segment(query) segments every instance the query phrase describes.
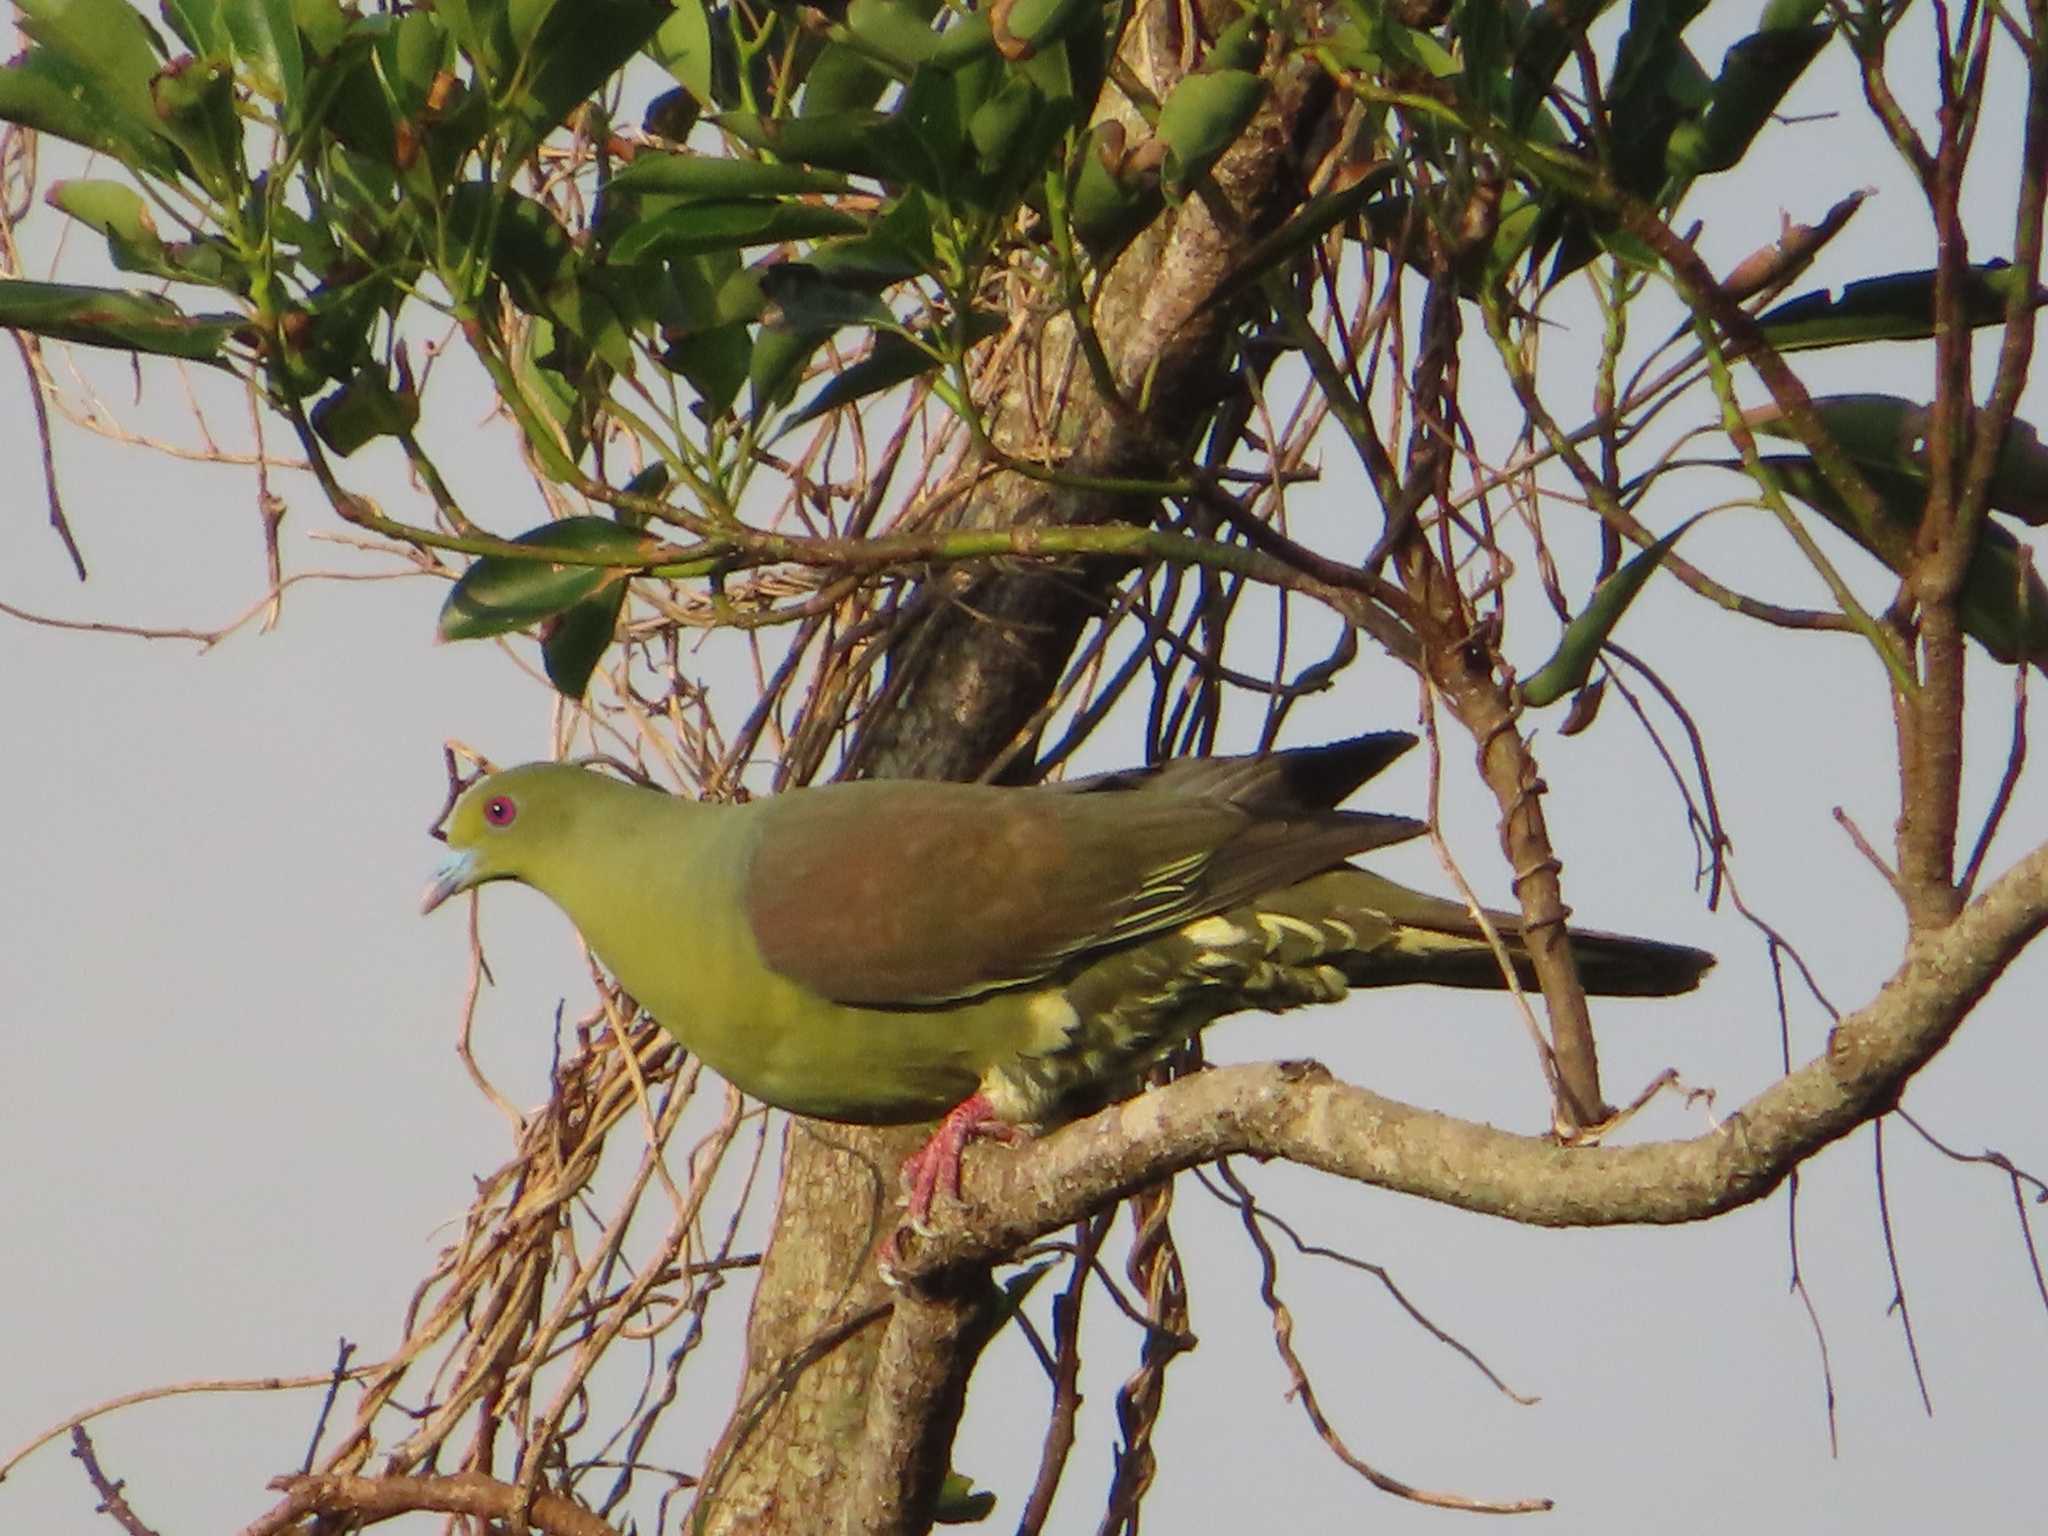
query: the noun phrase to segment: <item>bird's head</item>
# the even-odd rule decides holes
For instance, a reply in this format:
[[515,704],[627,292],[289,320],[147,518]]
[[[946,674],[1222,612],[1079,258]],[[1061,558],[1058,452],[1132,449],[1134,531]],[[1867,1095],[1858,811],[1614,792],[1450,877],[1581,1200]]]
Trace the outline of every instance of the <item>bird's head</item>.
[[554,850],[573,846],[575,817],[595,776],[566,764],[534,763],[488,775],[469,788],[456,803],[447,824],[448,854],[436,871],[422,898],[421,913],[428,913],[451,896],[491,881],[507,879],[538,883]]

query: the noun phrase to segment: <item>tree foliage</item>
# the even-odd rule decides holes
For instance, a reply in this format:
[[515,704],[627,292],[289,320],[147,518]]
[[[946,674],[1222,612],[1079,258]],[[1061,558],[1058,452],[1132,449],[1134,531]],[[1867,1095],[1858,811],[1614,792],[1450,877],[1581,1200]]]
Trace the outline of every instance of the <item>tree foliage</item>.
[[[1260,713],[1264,741],[1368,654],[1407,668],[1430,721],[1468,737],[1536,954],[1542,1138],[1495,1132],[1297,1070],[1183,1071],[1155,1111],[974,1162],[969,1201],[912,1251],[905,1290],[884,1292],[867,1262],[906,1132],[791,1135],[736,1411],[687,1476],[649,1452],[715,1291],[751,1267],[714,1175],[763,1154],[758,1119],[710,1100],[674,1043],[605,994],[409,1313],[404,1345],[351,1375],[356,1404],[258,1530],[419,1509],[525,1521],[550,1532],[675,1528],[905,1530],[989,1512],[947,1466],[966,1382],[998,1329],[1034,1326],[1055,1386],[1042,1470],[1019,1529],[1042,1523],[1071,1441],[1080,1309],[1120,1200],[1139,1220],[1125,1269],[1147,1341],[1117,1404],[1124,1437],[1102,1528],[1136,1529],[1168,1364],[1189,1338],[1168,1175],[1237,1153],[1271,1154],[1512,1220],[1558,1225],[1693,1221],[1763,1197],[1827,1143],[1882,1115],[2048,918],[2048,848],[1999,866],[1987,853],[2025,765],[2017,743],[1988,816],[1962,822],[1965,702],[2048,665],[2048,602],[2021,526],[2048,520],[2048,454],[2017,408],[2030,375],[2048,167],[2048,6],[1680,3],[1507,5],[1471,0],[755,4],[652,0],[452,0],[369,9],[326,0],[17,0],[30,48],[0,72],[0,120],[95,152],[94,170],[47,186],[46,202],[102,239],[118,282],[0,281],[0,321],[27,336],[222,370],[285,424],[332,516],[450,584],[438,634],[462,642],[529,633],[567,712],[562,746],[607,751],[697,793],[734,793],[750,760],[773,755],[777,788],[829,773],[1028,777],[1054,772],[1121,710],[1156,757],[1210,746],[1227,702]],[[1908,923],[1896,976],[1719,1131],[1686,1143],[1600,1147],[1616,1118],[1563,928],[1566,889],[1543,809],[1538,733],[1633,729],[1608,696],[1664,743],[1715,902],[1728,843],[1703,741],[1680,698],[1614,637],[1631,605],[1704,601],[1778,631],[1778,645],[1854,644],[1856,684],[1888,695],[1897,721],[1898,827],[1882,866]],[[1688,226],[1716,177],[1804,201],[1759,161],[1789,97],[1824,59],[1862,96],[1804,105],[1863,112],[1922,193],[1932,240],[1910,260],[1863,228],[1861,194],[1794,210],[1776,242],[1717,271],[1715,229]],[[557,517],[499,527],[452,491],[427,427],[474,410],[437,354],[455,347],[483,373]],[[1919,348],[1934,386],[1925,397],[1808,391],[1800,364],[1888,341]],[[1696,519],[1734,505],[1765,509],[1793,583],[1689,555]],[[736,717],[696,685],[691,650],[707,630],[757,660],[761,686]],[[1964,173],[2013,140],[2006,228],[1966,228]],[[610,1216],[586,1202],[607,1137],[647,1139]],[[1598,336],[1589,378],[1558,378],[1545,363],[1555,316]],[[1902,104],[1893,61],[1933,39],[1931,103]],[[1337,468],[1363,490],[1342,517],[1289,511]],[[647,1336],[664,1352],[623,1396],[599,1368]],[[395,453],[420,509],[380,506],[366,466]],[[1431,1501],[1343,1449],[1290,1351],[1315,1426],[1378,1486]],[[1804,275],[1849,250],[1856,280],[1829,292]],[[1734,38],[1716,64],[1688,42],[1709,19]],[[1310,659],[1266,639],[1275,622],[1328,646]],[[1477,405],[1497,382],[1519,410],[1505,431]],[[2021,121],[1982,116],[1994,74]]]

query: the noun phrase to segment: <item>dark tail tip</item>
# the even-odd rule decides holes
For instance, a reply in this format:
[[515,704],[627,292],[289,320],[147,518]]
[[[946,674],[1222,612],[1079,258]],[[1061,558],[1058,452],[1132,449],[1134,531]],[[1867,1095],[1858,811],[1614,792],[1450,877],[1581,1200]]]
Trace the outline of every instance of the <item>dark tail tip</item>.
[[1609,933],[1573,931],[1572,945],[1586,991],[1594,995],[1653,997],[1675,996],[1693,991],[1716,962],[1714,954],[1693,947]]

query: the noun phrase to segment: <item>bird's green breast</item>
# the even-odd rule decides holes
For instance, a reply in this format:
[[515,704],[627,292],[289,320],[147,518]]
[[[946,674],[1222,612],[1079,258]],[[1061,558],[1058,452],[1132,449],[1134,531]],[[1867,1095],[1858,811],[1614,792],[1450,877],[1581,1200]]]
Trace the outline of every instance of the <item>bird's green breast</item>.
[[911,1009],[840,1005],[775,972],[763,961],[742,901],[746,872],[758,835],[758,805],[726,808],[636,795],[622,813],[585,832],[575,869],[547,870],[529,879],[563,909],[622,987],[689,1050],[742,1091],[799,1113],[858,1123],[908,1123],[934,1118],[974,1092],[991,1065],[1025,1049],[1045,1018],[1028,993],[998,995],[973,1004]]

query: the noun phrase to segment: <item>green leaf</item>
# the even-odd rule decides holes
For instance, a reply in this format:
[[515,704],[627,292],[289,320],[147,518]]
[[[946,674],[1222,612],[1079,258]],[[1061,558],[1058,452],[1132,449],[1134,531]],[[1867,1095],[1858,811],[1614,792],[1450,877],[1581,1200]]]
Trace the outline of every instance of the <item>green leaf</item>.
[[552,11],[531,47],[531,70],[525,88],[514,93],[506,105],[524,129],[526,143],[535,145],[610,79],[636,53],[653,40],[672,14],[668,0],[580,0]]
[[1634,556],[1598,586],[1584,611],[1570,622],[1552,658],[1522,684],[1524,702],[1541,708],[1579,690],[1585,683],[1600,652],[1618,621],[1681,536],[1705,514],[1696,514]]
[[1256,73],[1238,69],[1188,75],[1175,87],[1162,108],[1155,133],[1168,146],[1162,182],[1169,200],[1184,196],[1243,131],[1264,100],[1267,82]]
[[158,132],[182,150],[200,182],[222,199],[235,198],[247,184],[242,164],[242,131],[234,100],[236,86],[231,65],[225,59],[200,59],[186,54],[156,74],[148,85]]
[[910,182],[930,161],[918,140],[916,129],[895,115],[867,110],[789,117],[764,117],[750,113],[722,113],[712,120],[743,143],[791,161],[890,182]]
[[[178,162],[169,145],[153,132],[153,116],[136,116],[100,94],[87,71],[45,47],[31,50],[20,62],[0,69],[0,119],[110,155],[131,168],[170,179],[178,175]],[[146,83],[142,98],[147,108]]]
[[729,413],[741,387],[748,382],[754,347],[752,328],[744,322],[735,322],[691,332],[672,341],[662,353],[663,365],[682,375],[698,393],[702,415],[709,420],[720,420]]
[[849,42],[828,41],[804,78],[802,94],[798,103],[798,115],[807,118],[829,118],[851,112],[871,111],[896,78],[872,60],[866,52]]
[[983,1522],[997,1505],[997,1495],[992,1491],[976,1488],[970,1477],[957,1471],[948,1470],[934,1504],[932,1518],[939,1525],[957,1525]]
[[544,671],[559,693],[571,699],[581,699],[599,662],[614,640],[629,581],[621,579],[541,622],[539,637]]
[[566,281],[578,258],[566,231],[545,205],[490,182],[472,181],[455,186],[448,195],[448,239],[455,250],[483,251],[487,241],[490,272],[505,284],[515,303],[529,313],[545,313],[550,292]]
[[1100,16],[1102,9],[1101,0],[1015,0],[1005,19],[1005,29],[1010,37],[1036,51],[1046,50],[1090,14]]
[[111,289],[0,279],[0,327],[17,329],[58,340],[126,351],[214,362],[226,342],[246,321],[238,315],[187,316],[173,303],[154,295]]
[[167,23],[192,52],[199,54],[226,53],[230,45],[225,19],[221,14],[222,0],[160,0],[159,10]]
[[1675,176],[1687,177],[1728,170],[1738,163],[1792,86],[1833,35],[1833,24],[1758,31],[1730,47],[1703,117],[1680,124],[1672,133],[1665,150],[1667,170]]
[[835,282],[810,264],[784,263],[760,274],[761,291],[780,313],[775,323],[789,328],[835,330],[848,326],[867,327],[882,331],[901,331],[906,329],[886,303],[867,290]]
[[932,8],[912,0],[850,0],[843,25],[833,30],[834,39],[869,60],[877,61],[898,78],[907,80],[918,65],[925,63],[938,51],[941,36],[932,29]]
[[290,0],[289,8],[290,14],[305,42],[316,56],[325,57],[341,45],[348,32],[351,18],[343,8],[341,0]]
[[[2023,659],[2048,672],[2048,588],[2033,569],[2028,548],[2003,525],[1985,521],[1958,595],[1957,614],[1961,627],[1999,661],[2011,665]],[[1927,489],[1924,480],[1907,473],[1864,465],[1863,472],[1879,499],[1880,522],[1866,527],[1823,476],[1816,461],[1804,455],[1766,457],[1759,467],[1783,492],[1806,503],[1896,573],[1904,574],[1913,559],[1913,546],[1925,509]]]
[[1156,166],[1126,173],[1122,124],[1100,123],[1082,143],[1069,202],[1069,220],[1075,236],[1098,264],[1107,262],[1163,211],[1165,203]]
[[616,261],[629,263],[653,257],[668,257],[744,248],[855,233],[866,227],[861,219],[815,204],[752,199],[721,202],[698,202],[633,224],[612,243],[612,255]]
[[801,166],[736,157],[689,153],[643,152],[612,175],[610,190],[712,200],[846,192],[851,184],[844,175],[809,170]]
[[288,118],[293,104],[301,102],[304,92],[304,66],[299,33],[290,0],[220,0],[226,30],[234,54],[261,89],[286,107]]
[[420,410],[417,394],[412,390],[393,391],[381,365],[364,369],[314,406],[309,418],[316,432],[336,454],[346,457],[373,440],[411,431],[417,424]]
[[[612,567],[584,564],[557,564],[540,557],[480,556],[456,583],[442,606],[437,628],[440,640],[480,639],[524,629],[599,594],[610,585],[625,585],[626,573]],[[645,536],[602,517],[580,516],[544,524],[512,541],[538,550],[563,549],[588,554],[614,555],[626,565],[642,562],[653,542]]]
[[1569,56],[1585,28],[1612,4],[1612,0],[1559,0],[1555,3],[1528,7],[1513,47],[1513,84],[1508,113],[1510,130],[1518,134],[1525,132],[1531,119],[1541,108],[1560,67]]
[[[874,346],[866,358],[841,370],[783,424],[782,431],[789,431],[833,409],[844,406],[922,376],[942,366],[943,354],[934,338],[925,332],[918,340],[891,331],[876,335]],[[970,346],[1001,332],[1006,323],[1001,315],[981,310],[969,318],[967,342]]]
[[92,179],[55,181],[45,195],[46,202],[90,227],[107,240],[114,264],[124,270],[165,273],[164,244],[157,230],[147,201],[129,183]]
[[760,417],[786,403],[801,382],[804,370],[810,359],[831,334],[830,330],[802,330],[762,327],[756,336],[749,360],[749,382],[754,413]]
[[1254,12],[1247,12],[1220,32],[1199,66],[1208,73],[1228,69],[1257,70],[1263,58],[1268,30],[1266,19]]
[[713,104],[713,49],[709,17],[703,0],[677,0],[674,11],[663,21],[646,47],[646,52],[703,105]]
[[515,55],[523,56],[537,44],[542,28],[560,0],[505,0],[506,29]]
[[112,108],[128,118],[147,123],[151,117],[150,81],[164,63],[142,16],[124,0],[15,0],[20,27],[29,37],[69,63],[90,86],[94,107]]
[[[1814,397],[1809,401],[1838,445],[1861,465],[1926,478],[1926,439],[1932,408],[1895,396],[1873,392]],[[1988,507],[2034,526],[2048,525],[2048,454],[2034,425],[2015,418],[2002,445],[1989,491]],[[1774,405],[1748,412],[1747,419],[1755,430],[1783,439],[1795,436]]]
[[[1801,295],[1766,312],[1757,322],[1766,336],[1780,352],[1883,340],[1921,340],[1934,335],[1934,273],[1931,269],[1888,274],[1847,284],[1837,298],[1827,291]],[[2002,260],[1974,266],[1964,279],[1965,323],[1975,328],[2003,323],[2006,300],[2022,278]],[[2028,307],[2039,308],[2047,295],[2037,289]]]
[[966,133],[976,152],[978,166],[986,175],[999,176],[1008,171],[1035,169],[1039,156],[1030,129],[1035,120],[1042,119],[1048,107],[1044,97],[1031,82],[1019,76],[1011,76],[998,91],[980,104],[969,118]]

